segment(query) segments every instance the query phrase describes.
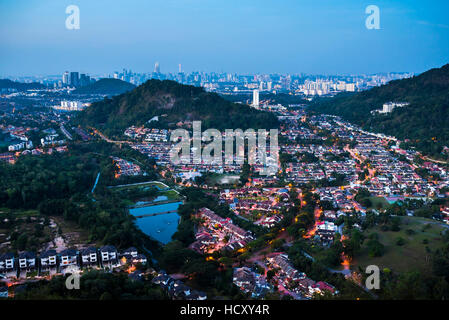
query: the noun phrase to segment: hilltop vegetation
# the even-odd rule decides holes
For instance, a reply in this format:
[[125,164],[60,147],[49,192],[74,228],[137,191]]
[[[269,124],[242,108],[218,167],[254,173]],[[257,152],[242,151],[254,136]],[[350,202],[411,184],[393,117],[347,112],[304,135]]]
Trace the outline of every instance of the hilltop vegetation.
[[117,95],[133,90],[136,86],[130,83],[117,79],[108,78],[104,78],[99,80],[92,84],[85,86],[79,88],[73,91],[73,94],[98,94],[113,95]]
[[[320,99],[311,106],[311,110],[322,113],[342,116],[344,119],[361,125],[364,129],[393,135],[402,140],[410,138],[410,145],[415,146],[426,154],[440,158],[449,156],[442,154],[444,146],[449,146],[449,64],[442,67],[430,70],[412,78],[392,81],[385,85],[362,92],[351,94],[346,93],[340,94],[333,98]],[[370,111],[382,108],[383,104],[390,101],[399,102],[406,102],[410,104],[403,108],[398,108],[385,115],[371,115]]]
[[30,83],[24,83],[12,81],[8,79],[0,79],[0,89],[15,89],[18,91],[25,91],[33,89],[44,89],[45,85],[36,82]]
[[76,121],[82,125],[96,127],[108,135],[115,136],[121,135],[124,129],[132,125],[143,125],[155,116],[159,116],[159,121],[151,124],[164,128],[175,127],[178,122],[198,120],[202,121],[202,128],[231,129],[264,128],[269,129],[278,127],[277,117],[269,113],[258,111],[247,106],[232,103],[213,93],[206,92],[203,88],[184,85],[168,80],[162,81],[152,79],[131,91],[121,95],[92,104],[92,106],[81,113]]

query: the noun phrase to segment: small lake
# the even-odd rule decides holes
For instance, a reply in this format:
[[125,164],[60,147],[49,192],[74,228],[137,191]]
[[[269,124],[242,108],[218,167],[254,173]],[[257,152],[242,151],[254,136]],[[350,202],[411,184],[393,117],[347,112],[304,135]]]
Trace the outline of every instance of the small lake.
[[[170,242],[172,235],[176,232],[180,217],[176,212],[172,213],[147,217],[137,218],[136,221],[136,225],[146,234],[164,244]],[[130,209],[130,214],[134,216],[138,216],[176,210],[182,202],[173,202],[175,203],[170,203]],[[157,201],[167,200],[160,197]]]

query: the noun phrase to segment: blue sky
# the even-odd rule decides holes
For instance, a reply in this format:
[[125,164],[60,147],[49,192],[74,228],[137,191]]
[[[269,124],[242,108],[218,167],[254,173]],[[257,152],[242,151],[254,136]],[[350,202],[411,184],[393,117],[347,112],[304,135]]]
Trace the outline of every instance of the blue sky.
[[[420,72],[449,63],[449,1],[443,0],[426,1],[410,0],[393,1],[327,0],[162,0],[0,0],[0,76],[60,74],[67,69],[93,74],[109,73],[126,67],[139,72],[151,72],[155,62],[160,62],[162,72],[176,72],[180,62],[185,71],[219,71],[243,73],[284,73],[345,74],[399,71]],[[368,30],[365,26],[365,9],[369,4],[380,7],[380,30]],[[80,8],[80,30],[69,30],[65,28],[66,7],[73,4]]]

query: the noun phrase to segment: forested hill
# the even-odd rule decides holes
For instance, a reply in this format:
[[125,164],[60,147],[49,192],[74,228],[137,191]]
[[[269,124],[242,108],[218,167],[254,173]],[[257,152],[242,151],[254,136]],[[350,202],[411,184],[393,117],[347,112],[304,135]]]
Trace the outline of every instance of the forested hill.
[[95,127],[110,135],[121,135],[124,129],[132,125],[143,125],[157,115],[160,121],[151,123],[160,127],[175,127],[178,122],[198,120],[202,121],[202,128],[231,129],[263,128],[270,129],[278,127],[278,120],[273,114],[256,110],[246,105],[237,104],[227,101],[215,93],[207,93],[203,88],[179,84],[174,81],[165,80],[163,81],[152,79],[131,91],[115,97],[94,103],[79,115],[75,121],[83,125]]
[[[449,146],[449,63],[440,68],[432,69],[412,78],[392,81],[385,85],[362,92],[353,94],[340,94],[333,98],[320,99],[311,106],[311,110],[322,113],[338,115],[350,121],[361,125],[364,129],[393,135],[401,139],[411,139],[410,143],[425,153],[438,157],[448,157],[441,153],[444,146]],[[390,101],[397,102],[407,102],[411,104],[403,108],[396,108],[389,114],[384,115],[378,114],[373,115],[369,112],[376,109],[381,109],[383,104]]]
[[121,94],[134,89],[136,86],[130,83],[117,79],[108,78],[104,78],[99,80],[92,84],[85,86],[79,88],[73,91],[73,94],[95,94],[116,95]]
[[0,89],[14,89],[18,91],[25,91],[35,89],[44,89],[47,87],[46,86],[40,83],[35,82],[31,83],[24,83],[12,81],[8,79],[0,79]]

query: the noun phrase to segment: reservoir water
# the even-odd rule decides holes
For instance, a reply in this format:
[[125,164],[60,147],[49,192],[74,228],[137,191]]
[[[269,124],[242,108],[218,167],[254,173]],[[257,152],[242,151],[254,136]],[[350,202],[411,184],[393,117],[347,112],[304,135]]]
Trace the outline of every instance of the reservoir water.
[[[164,244],[170,242],[172,235],[176,232],[180,217],[176,212],[171,213],[139,218],[136,219],[136,225],[146,234]],[[130,209],[130,214],[137,216],[177,210],[179,206],[183,202],[175,202],[173,203],[169,203],[144,207]],[[167,200],[162,197],[158,197],[155,201]]]

